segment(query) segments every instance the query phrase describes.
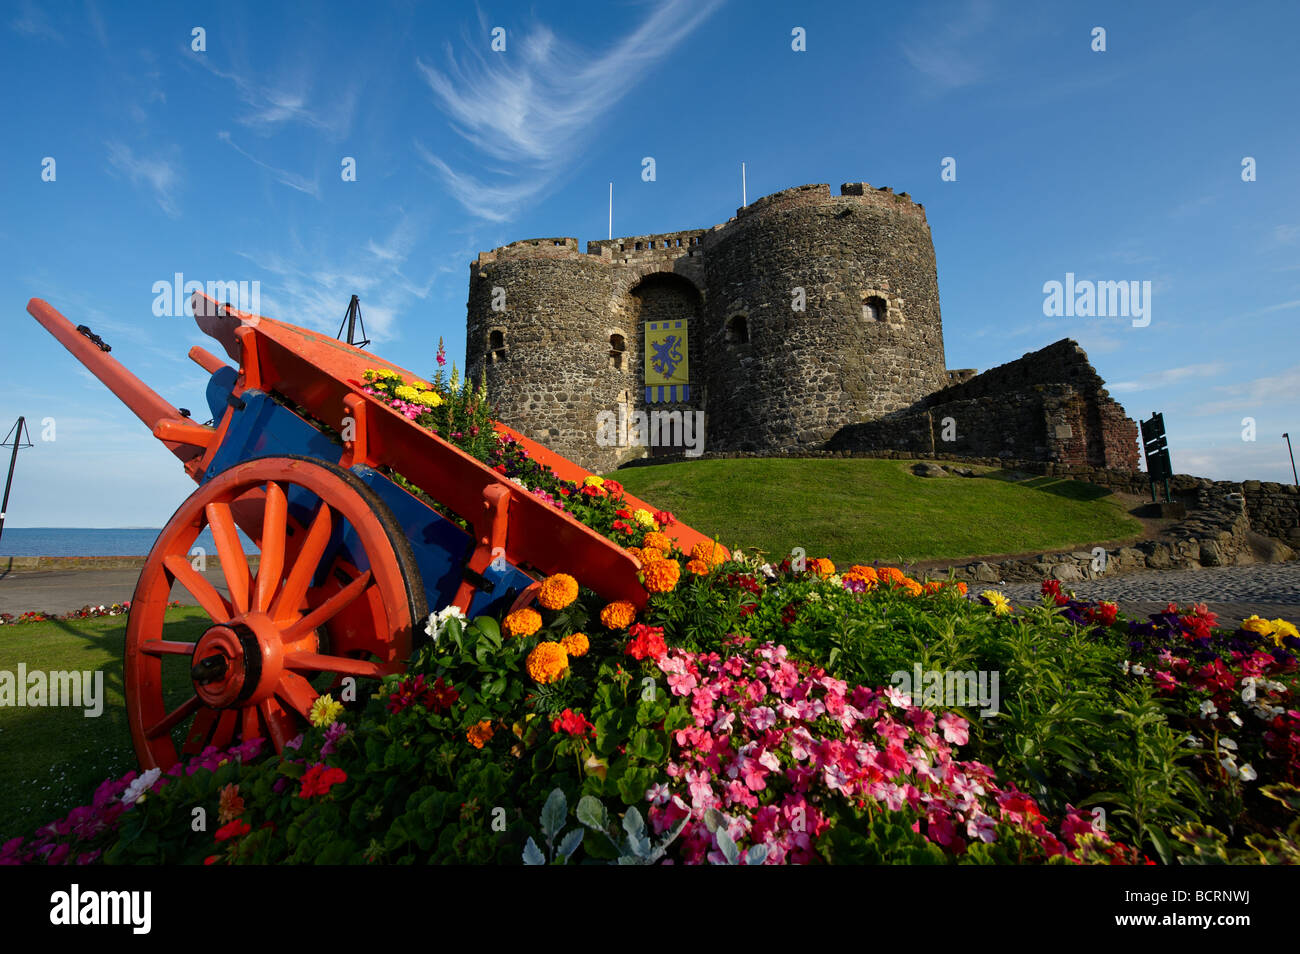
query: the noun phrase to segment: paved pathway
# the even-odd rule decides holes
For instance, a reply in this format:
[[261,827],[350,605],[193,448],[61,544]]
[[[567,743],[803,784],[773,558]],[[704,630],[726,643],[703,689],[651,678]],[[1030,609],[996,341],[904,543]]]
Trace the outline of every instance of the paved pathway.
[[[1226,618],[1243,618],[1253,613],[1268,618],[1282,617],[1292,621],[1300,620],[1300,560],[1286,563],[1184,570],[1138,572],[1107,579],[1062,585],[1082,599],[1102,599],[1118,602],[1126,615],[1139,618],[1164,609],[1168,602],[1176,602],[1181,606],[1194,602],[1205,602],[1214,611]],[[1017,601],[1036,599],[1040,591],[1037,583],[1008,583],[997,588]]]
[[[23,612],[34,610],[56,613],[70,612],[86,605],[121,603],[131,598],[140,572],[139,568],[112,569],[11,571],[0,576],[0,611],[17,615]],[[220,569],[210,569],[203,574],[224,595],[227,591]],[[179,584],[172,588],[172,599],[187,605],[197,605],[196,601]]]

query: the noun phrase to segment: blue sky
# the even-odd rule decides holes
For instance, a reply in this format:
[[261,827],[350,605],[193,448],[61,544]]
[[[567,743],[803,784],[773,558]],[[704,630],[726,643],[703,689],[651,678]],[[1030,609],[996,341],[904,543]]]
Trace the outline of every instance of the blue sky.
[[[545,4],[19,3],[0,6],[0,74],[5,82],[0,284],[4,291],[0,430],[26,414],[38,446],[22,453],[9,510],[10,526],[161,526],[193,487],[173,458],[23,310],[28,297],[39,296],[109,340],[117,357],[175,404],[201,409],[204,374],[183,357],[191,344],[214,345],[186,318],[153,315],[156,281],[258,281],[264,314],[335,333],[351,293],[359,294],[373,350],[427,375],[440,336],[463,359],[468,265],[476,253],[520,238],[573,235],[584,243],[606,236],[608,182],[615,183],[615,236],[708,227],[736,214],[744,160],[750,199],[800,183],[865,181],[907,192],[925,205],[935,241],[948,367],[987,369],[1066,336],[1076,338],[1134,419],[1164,411],[1176,470],[1218,477],[1291,480],[1282,431],[1300,431],[1300,189],[1300,72],[1294,56],[1300,9],[1295,3],[914,3],[782,3],[703,0]],[[1045,317],[1043,285],[1070,272],[1080,279],[1152,282],[1151,319]],[[656,182],[641,181],[642,157],[656,158]],[[940,181],[943,157],[956,159],[956,181]],[[343,157],[356,159],[356,182],[341,179]],[[1256,181],[1242,181],[1242,158],[1255,158]],[[1243,417],[1255,419],[1257,441],[1242,441]],[[491,50],[493,28],[505,28],[506,51]],[[1096,26],[1106,29],[1106,52],[1091,50]],[[806,51],[791,49],[793,28],[806,30]],[[55,419],[55,441],[41,441],[43,418]],[[42,181],[44,158],[55,159],[55,181]],[[204,29],[205,51],[193,50],[193,28]]]

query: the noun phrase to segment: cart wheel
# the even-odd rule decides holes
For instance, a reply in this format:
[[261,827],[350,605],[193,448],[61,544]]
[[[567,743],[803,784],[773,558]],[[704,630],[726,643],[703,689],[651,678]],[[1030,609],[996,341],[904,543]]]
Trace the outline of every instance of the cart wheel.
[[[270,740],[278,752],[305,728],[313,701],[330,684],[341,686],[345,677],[376,678],[403,670],[412,650],[414,628],[428,615],[423,583],[408,540],[386,505],[352,473],[317,459],[285,456],[251,459],[228,469],[204,484],[181,506],[158,537],[137,583],[126,632],[124,680],[130,730],[142,768],[164,768],[211,745],[222,748],[256,737]],[[164,616],[174,583],[188,591],[212,621],[196,642],[169,640],[164,633]],[[223,595],[191,563],[191,549],[204,527],[210,527],[230,598]],[[243,550],[239,530],[256,544],[261,559],[254,573]]]

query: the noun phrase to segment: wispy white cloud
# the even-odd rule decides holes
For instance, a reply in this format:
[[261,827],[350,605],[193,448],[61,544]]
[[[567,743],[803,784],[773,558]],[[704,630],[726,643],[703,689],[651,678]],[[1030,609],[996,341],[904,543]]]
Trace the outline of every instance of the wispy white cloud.
[[1257,414],[1262,413],[1264,409],[1277,406],[1281,400],[1295,402],[1295,395],[1300,394],[1300,365],[1295,365],[1275,375],[1253,377],[1237,383],[1217,386],[1213,390],[1223,396],[1218,400],[1210,401],[1193,409],[1193,413],[1199,416],[1232,411],[1252,411]]
[[236,120],[242,124],[264,132],[286,123],[296,123],[318,130],[334,140],[340,140],[349,134],[355,116],[359,95],[359,86],[352,82],[329,94],[316,96],[316,106],[312,103],[315,75],[313,66],[301,65],[284,71],[278,82],[267,84],[235,70],[226,71],[214,66],[209,56],[195,58],[198,63],[214,75],[233,84],[248,110]]
[[646,74],[703,23],[721,4],[723,0],[669,0],[660,4],[635,30],[612,44],[604,54],[594,56],[559,38],[543,24],[516,38],[508,36],[509,56],[484,50],[483,44],[470,46],[466,61],[458,62],[448,46],[448,67],[442,71],[417,58],[416,66],[457,133],[478,152],[506,166],[487,177],[461,171],[416,141],[417,153],[437,173],[453,196],[469,211],[491,221],[502,221],[521,203],[543,192],[561,173],[567,160],[604,114],[614,107]]
[[1108,390],[1113,394],[1120,394],[1159,389],[1192,378],[1204,378],[1220,374],[1227,368],[1223,362],[1209,362],[1170,368],[1148,373],[1134,380],[1117,382],[1107,385]]
[[294,189],[319,198],[319,183],[314,179],[310,180],[298,174],[275,167],[259,159],[248,152],[235,143],[227,131],[219,131],[218,138],[228,144],[237,152],[255,164],[271,173],[277,181]]
[[1274,227],[1273,232],[1273,239],[1278,244],[1293,244],[1300,240],[1300,225],[1292,224],[1279,224]]
[[10,22],[11,29],[24,36],[35,38],[41,37],[63,43],[63,36],[53,25],[45,13],[29,0],[22,0],[18,13]]
[[936,23],[941,15],[934,13],[917,26],[914,36],[901,43],[901,50],[906,61],[934,86],[944,91],[970,86],[982,80],[986,76],[989,47],[979,36],[992,22],[995,10],[987,0],[971,0],[957,15],[949,16],[945,11],[942,24]]
[[175,194],[180,178],[175,161],[163,158],[138,157],[126,144],[114,141],[107,144],[109,163],[117,170],[126,175],[134,185],[144,184],[151,188],[158,203],[165,213],[173,217],[179,216],[179,209],[175,199]]

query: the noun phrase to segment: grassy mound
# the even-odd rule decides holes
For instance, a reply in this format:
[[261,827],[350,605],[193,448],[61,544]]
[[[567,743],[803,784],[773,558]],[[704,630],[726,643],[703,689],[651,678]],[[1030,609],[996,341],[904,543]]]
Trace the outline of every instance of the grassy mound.
[[616,475],[628,491],[673,513],[685,523],[728,544],[755,547],[779,556],[796,546],[839,562],[923,561],[1061,548],[1136,538],[1142,529],[1103,489],[1074,481],[1046,478],[1017,482],[985,468],[983,478],[920,478],[909,472],[913,462],[896,460],[748,459],[699,461],[621,469]]

